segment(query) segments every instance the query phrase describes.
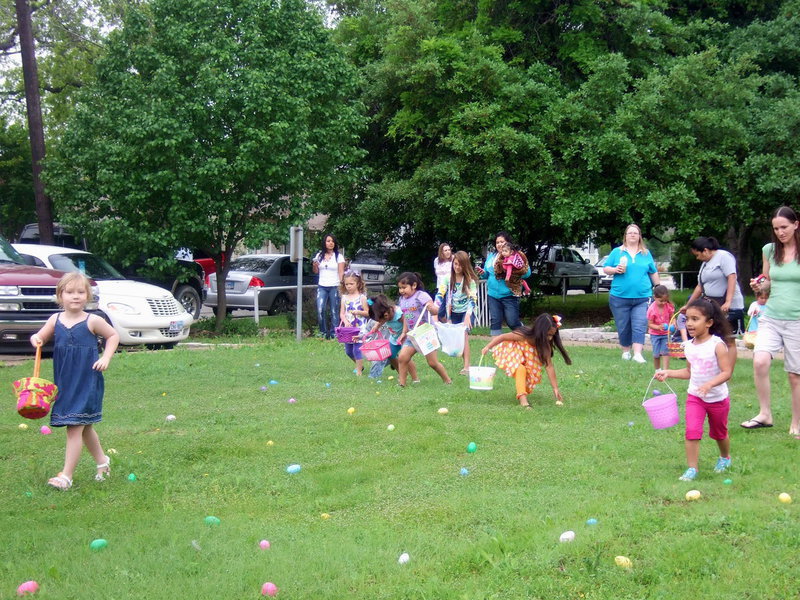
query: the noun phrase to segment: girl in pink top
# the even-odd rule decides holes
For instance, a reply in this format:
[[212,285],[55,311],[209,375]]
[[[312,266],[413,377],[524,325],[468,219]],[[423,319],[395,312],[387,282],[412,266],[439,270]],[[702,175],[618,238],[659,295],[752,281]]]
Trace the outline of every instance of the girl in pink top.
[[669,298],[669,291],[664,285],[656,285],[653,290],[654,301],[649,306],[646,314],[648,323],[650,338],[653,350],[654,369],[669,369],[669,354],[668,345],[669,335],[674,332],[674,327],[670,332],[670,322],[675,309]]
[[655,378],[662,382],[669,377],[689,380],[686,408],[686,437],[685,445],[688,468],[680,478],[681,482],[695,480],[698,474],[699,448],[706,414],[709,422],[709,437],[717,441],[720,453],[713,472],[722,473],[731,466],[729,435],[727,427],[730,401],[726,382],[731,378],[734,366],[733,356],[726,344],[733,343],[730,324],[716,302],[701,298],[690,303],[686,308],[687,330],[692,339],[685,347],[687,365],[685,369],[657,371]]

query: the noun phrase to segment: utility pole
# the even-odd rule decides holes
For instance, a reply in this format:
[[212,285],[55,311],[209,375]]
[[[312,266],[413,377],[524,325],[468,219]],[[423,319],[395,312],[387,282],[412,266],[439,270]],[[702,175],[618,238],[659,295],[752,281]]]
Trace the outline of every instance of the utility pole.
[[32,28],[31,10],[28,0],[15,0],[24,80],[28,126],[32,155],[32,168],[34,196],[39,228],[40,242],[44,244],[52,244],[54,240],[53,231],[52,201],[46,196],[41,178],[42,162],[45,157],[45,146],[37,66]]

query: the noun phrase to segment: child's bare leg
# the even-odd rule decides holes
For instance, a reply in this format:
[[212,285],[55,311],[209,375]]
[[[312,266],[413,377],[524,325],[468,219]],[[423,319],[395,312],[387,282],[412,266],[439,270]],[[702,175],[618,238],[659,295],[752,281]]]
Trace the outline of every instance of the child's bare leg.
[[470,365],[470,358],[469,335],[465,331],[465,342],[463,356],[464,361],[464,365],[463,369],[467,375]]
[[670,359],[669,355],[664,355],[660,357],[661,359],[661,370],[665,370],[669,369],[669,365]]
[[79,460],[83,445],[82,437],[85,425],[68,425],[66,435],[67,435],[64,466],[61,472],[66,477],[71,480]]
[[521,406],[526,408],[530,408],[530,405],[528,401],[526,389],[527,372],[524,365],[520,365],[516,370],[514,375],[515,379],[516,396]]
[[654,369],[657,370],[660,368],[661,362],[661,358],[659,357],[655,357],[655,355],[653,359],[654,365]]
[[[414,348],[410,346],[404,346],[401,350],[398,356],[398,384],[405,387],[408,372],[410,369],[410,365],[414,365],[411,361],[414,353],[416,352]],[[414,370],[411,374],[413,379],[416,371],[414,366]]]
[[685,448],[687,460],[687,466],[693,468],[698,469],[700,440],[685,440]]
[[418,382],[419,378],[417,369],[416,365],[413,360],[410,360],[408,366],[408,373],[410,374],[412,382]]
[[718,448],[719,446],[720,457],[726,458],[730,458],[730,440],[729,436],[722,440],[717,440]]
[[[107,457],[101,446],[98,435],[91,424],[84,427],[82,437],[83,443],[87,448],[94,459],[96,465],[106,464],[107,460]],[[111,470],[108,466],[97,468],[97,474],[102,476],[106,474]]]
[[363,373],[363,359],[357,359],[355,360],[356,370],[356,374],[360,377]]
[[438,359],[438,351],[433,351],[426,356],[426,360],[429,366],[435,371],[436,371],[445,383],[450,383],[452,382],[444,366]]

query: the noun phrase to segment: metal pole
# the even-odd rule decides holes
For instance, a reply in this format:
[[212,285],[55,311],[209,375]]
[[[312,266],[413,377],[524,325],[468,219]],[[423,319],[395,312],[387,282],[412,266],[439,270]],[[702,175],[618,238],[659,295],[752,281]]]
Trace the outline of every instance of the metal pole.
[[296,341],[300,342],[302,338],[302,309],[303,301],[302,284],[303,282],[302,277],[303,257],[299,255],[297,263],[297,284],[296,307]]

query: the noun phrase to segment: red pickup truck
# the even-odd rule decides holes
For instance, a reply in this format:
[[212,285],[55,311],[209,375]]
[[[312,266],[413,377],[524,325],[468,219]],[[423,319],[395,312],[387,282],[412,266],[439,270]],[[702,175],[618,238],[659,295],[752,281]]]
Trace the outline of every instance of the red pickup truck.
[[[55,299],[56,286],[63,272],[28,265],[4,238],[0,235],[0,352],[34,351],[29,340],[31,335],[40,329],[51,315],[61,310]],[[94,301],[86,307],[90,310],[97,309],[97,290],[94,286]]]

